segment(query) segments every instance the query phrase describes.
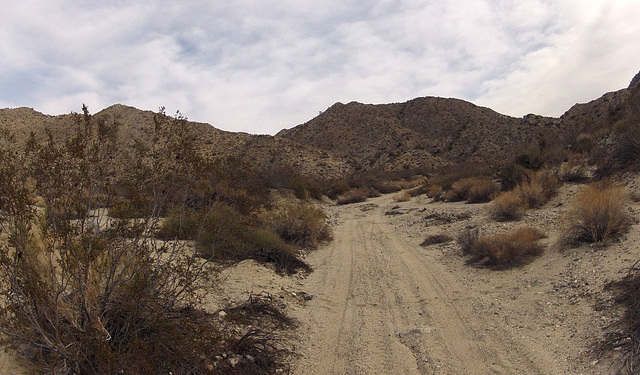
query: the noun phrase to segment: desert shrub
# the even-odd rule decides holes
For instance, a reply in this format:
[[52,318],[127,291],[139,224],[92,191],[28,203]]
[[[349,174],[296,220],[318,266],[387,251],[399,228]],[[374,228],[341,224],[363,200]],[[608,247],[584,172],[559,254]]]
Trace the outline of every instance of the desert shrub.
[[370,193],[370,189],[366,188],[356,188],[350,190],[342,195],[338,196],[337,200],[337,204],[340,205],[350,204],[364,202],[369,197]]
[[411,197],[415,197],[421,195],[423,195],[427,193],[427,186],[425,185],[420,185],[418,186],[413,188],[407,191]]
[[368,198],[374,198],[382,196],[382,193],[377,190],[378,189],[373,188],[369,188],[368,191]]
[[295,248],[288,244],[276,233],[269,229],[256,227],[249,219],[225,204],[218,204],[205,211],[188,214],[179,213],[177,217],[170,217],[165,220],[159,229],[159,233],[163,238],[175,236],[179,239],[183,238],[181,234],[195,235],[197,254],[206,259],[212,259],[224,261],[239,261],[247,259],[254,259],[261,262],[274,264],[277,272],[290,274],[300,270],[311,271],[310,267],[297,257],[297,252]]
[[501,167],[497,170],[496,175],[500,183],[501,190],[506,191],[514,189],[518,185],[524,182],[530,181],[531,177],[534,172],[514,163],[507,163]]
[[293,191],[296,198],[301,199],[299,200],[304,200],[308,199],[309,195],[309,193],[305,184],[302,180],[298,179],[299,178],[290,177],[287,182],[288,187]]
[[340,196],[348,192],[351,188],[348,182],[343,180],[338,181],[328,182],[323,186],[323,194],[332,200],[336,200]]
[[612,176],[617,173],[628,171],[637,172],[640,168],[640,134],[636,131],[628,131],[621,133],[615,133],[610,136],[610,144],[607,144],[607,152],[597,162],[597,167],[594,176],[597,180]]
[[322,186],[319,182],[315,181],[310,181],[308,182],[307,183],[307,190],[310,197],[317,200],[322,200],[323,196],[323,190]]
[[537,139],[519,148],[516,152],[515,163],[527,169],[536,171],[545,166],[549,166],[558,165],[566,160],[566,156],[561,138],[552,133],[546,132],[538,134]]
[[540,182],[536,180],[532,180],[531,182],[518,185],[514,190],[520,198],[526,208],[538,208],[545,204],[547,200],[547,195],[543,187]]
[[289,205],[267,215],[265,221],[268,226],[283,239],[288,243],[304,247],[317,247],[318,244],[331,238],[331,230],[326,221],[326,215],[322,209],[309,205]]
[[640,267],[637,261],[622,279],[605,285],[606,290],[613,291],[616,305],[623,307],[623,313],[619,319],[608,328],[608,332],[605,339],[602,344],[603,349],[608,350],[620,350],[623,354],[620,371],[615,373],[640,374]]
[[481,203],[488,202],[491,200],[496,189],[494,183],[489,179],[479,179],[476,183],[471,186],[468,191],[467,196],[468,203]]
[[486,177],[470,177],[456,181],[445,195],[445,200],[449,202],[453,202],[467,200],[471,203],[489,202],[491,196],[495,190],[494,184],[490,178]]
[[146,217],[153,209],[153,201],[150,197],[139,195],[130,199],[123,198],[117,199],[115,203],[109,208],[108,215],[114,218],[127,219]]
[[[7,344],[31,360],[41,373],[103,374],[108,373],[177,373],[186,368],[199,372],[207,371],[206,361],[215,359],[220,340],[211,315],[197,308],[197,294],[206,279],[206,262],[198,260],[184,243],[160,241],[150,234],[158,218],[153,212],[138,220],[107,220],[104,200],[108,201],[112,162],[117,156],[113,139],[116,130],[103,123],[95,123],[84,106],[84,114],[76,116],[77,125],[72,137],[58,143],[51,137],[46,145],[31,144],[24,154],[1,147],[0,186],[0,211],[11,215],[7,223],[0,226],[1,235],[9,240],[0,246],[0,295],[3,302],[0,308],[0,329]],[[47,211],[38,214],[29,204],[25,181],[27,176],[36,177],[38,192],[46,202]],[[73,197],[88,197],[83,203],[85,213],[71,217],[68,213],[78,209]],[[38,172],[49,169],[56,172],[42,177]]]
[[582,242],[603,242],[626,232],[629,228],[630,218],[625,209],[628,198],[625,188],[605,183],[590,184],[576,196],[565,218],[566,223],[562,240],[569,245],[576,245]]
[[480,234],[479,228],[471,228],[464,231],[456,237],[456,242],[460,245],[464,255],[471,253],[475,244],[479,238],[479,232]]
[[183,240],[196,239],[203,228],[203,224],[206,214],[202,211],[195,211],[183,208],[175,208],[169,212],[168,216],[162,219],[155,233],[158,238],[169,240]]
[[445,191],[450,190],[454,183],[463,179],[475,177],[487,177],[492,175],[493,173],[486,165],[473,163],[459,163],[438,169],[429,181],[430,185],[440,185]]
[[445,243],[453,241],[453,238],[451,236],[444,234],[438,234],[436,235],[431,235],[426,238],[425,239],[425,240],[419,245],[424,247],[432,245],[437,244]]
[[468,248],[463,250],[465,254],[472,255],[468,263],[476,263],[484,261],[486,265],[498,268],[503,268],[521,265],[531,261],[532,258],[539,255],[544,251],[544,247],[537,241],[545,237],[540,231],[530,228],[520,228],[513,232],[486,237],[481,237],[474,241]]
[[471,178],[465,178],[457,181],[452,184],[450,189],[445,193],[444,198],[446,202],[452,202],[463,201],[467,199],[469,191],[475,182],[475,178],[469,177]]
[[381,193],[384,194],[394,193],[399,191],[403,189],[402,188],[399,183],[398,183],[391,181],[379,181],[381,182],[374,183],[372,187],[374,188]]
[[443,190],[441,186],[439,185],[431,185],[428,190],[426,194],[428,197],[433,199],[436,201],[442,200],[441,199],[443,195]]
[[398,193],[393,196],[394,201],[399,202],[405,202],[410,201],[412,197],[409,191],[403,191]]
[[263,229],[253,229],[242,234],[241,240],[243,245],[252,252],[246,258],[254,259],[261,262],[274,264],[277,273],[293,274],[301,270],[307,272],[311,272],[312,268],[306,263],[298,258],[296,249],[290,245],[286,244],[282,238],[272,231]]
[[583,183],[589,181],[589,174],[587,170],[587,160],[579,158],[579,156],[575,154],[572,154],[567,162],[562,164],[560,170],[559,174],[562,181],[576,183]]
[[524,213],[527,207],[520,194],[514,190],[503,193],[493,200],[489,209],[490,215],[494,220],[501,221],[512,221],[519,220]]
[[422,186],[426,186],[427,182],[426,178],[419,176],[414,176],[414,177],[407,179],[403,179],[397,182],[401,189],[413,189]]

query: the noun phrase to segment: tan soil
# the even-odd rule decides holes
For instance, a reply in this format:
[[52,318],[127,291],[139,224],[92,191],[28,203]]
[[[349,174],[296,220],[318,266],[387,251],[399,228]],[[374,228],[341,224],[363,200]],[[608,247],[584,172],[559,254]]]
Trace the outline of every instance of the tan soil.
[[[598,310],[611,305],[611,296],[602,290],[606,280],[621,278],[620,270],[633,264],[640,254],[634,244],[639,239],[635,225],[626,239],[605,248],[587,246],[560,252],[555,245],[562,213],[580,186],[566,186],[545,208],[528,212],[525,219],[518,223],[495,223],[486,215],[488,204],[432,203],[425,196],[397,204],[389,195],[356,205],[329,208],[337,222],[334,242],[306,258],[316,269],[298,288],[318,296],[303,308],[295,308],[292,313],[301,321],[299,352],[301,356],[294,367],[294,374],[605,374],[617,372],[610,358],[597,358],[592,349],[603,336],[603,329],[616,318],[610,309]],[[445,233],[454,237],[468,226],[480,226],[485,234],[505,231],[523,225],[531,225],[546,231],[549,248],[543,256],[526,266],[512,270],[498,271],[466,265],[456,242],[426,247],[418,246],[427,235]],[[400,215],[385,215],[394,205],[410,211]]]
[[[618,368],[611,352],[599,359],[593,350],[619,312],[612,308],[612,295],[602,289],[606,282],[623,277],[622,270],[640,259],[639,234],[635,223],[626,237],[605,247],[589,246],[559,251],[556,245],[562,216],[581,185],[570,185],[562,188],[557,196],[541,209],[528,211],[524,219],[516,223],[496,223],[487,216],[489,204],[435,203],[423,196],[399,204],[389,195],[352,205],[326,207],[334,229],[334,241],[309,254],[306,259],[315,269],[310,275],[281,276],[253,261],[245,261],[222,271],[216,283],[217,289],[204,301],[212,312],[231,302],[242,302],[252,294],[270,295],[299,321],[295,350],[300,354],[292,365],[292,374],[614,374]],[[503,232],[524,225],[536,226],[549,236],[543,242],[549,247],[541,257],[520,268],[498,271],[466,264],[455,241],[426,247],[419,246],[427,235],[444,233],[454,237],[469,227],[479,226],[484,234]],[[2,353],[0,357],[0,374],[21,374],[15,360]],[[384,215],[396,205],[405,211],[397,215]],[[636,219],[640,205],[631,202],[629,209]]]

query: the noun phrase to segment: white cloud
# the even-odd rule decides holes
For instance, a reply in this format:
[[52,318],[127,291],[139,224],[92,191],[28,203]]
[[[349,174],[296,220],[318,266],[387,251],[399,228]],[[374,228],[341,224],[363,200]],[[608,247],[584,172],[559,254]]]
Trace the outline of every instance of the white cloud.
[[250,0],[227,2],[190,1],[102,2],[59,0],[43,1],[25,0],[8,4],[0,15],[0,34],[5,36],[0,44],[0,104],[6,106],[30,106],[47,113],[57,114],[79,109],[83,102],[94,112],[116,102],[153,110],[164,104],[170,112],[178,108],[191,119],[207,122],[224,129],[268,134],[306,121],[337,101],[396,102],[427,95],[457,97],[492,107],[497,111],[518,116],[531,112],[557,116],[577,101],[591,100],[607,91],[624,87],[640,67],[636,65],[639,34],[640,4],[633,0],[598,1],[496,0],[447,1],[389,0],[366,2],[331,0],[323,3],[287,0],[275,3]]

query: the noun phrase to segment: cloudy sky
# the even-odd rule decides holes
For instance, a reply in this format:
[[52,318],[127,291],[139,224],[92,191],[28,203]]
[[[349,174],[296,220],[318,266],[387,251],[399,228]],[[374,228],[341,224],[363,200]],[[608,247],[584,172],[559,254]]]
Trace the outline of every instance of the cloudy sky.
[[226,130],[271,134],[307,121],[336,102],[388,103],[405,101],[420,96],[457,97],[516,117],[530,113],[559,116],[576,102],[585,102],[626,86],[640,69],[640,0],[335,0],[314,1],[302,0],[246,0],[226,1],[190,0],[101,1],[75,0],[0,0],[0,108],[26,106],[51,115],[79,111],[85,102],[93,113],[117,102],[152,111],[164,105],[169,113],[179,110],[191,120],[205,122]]

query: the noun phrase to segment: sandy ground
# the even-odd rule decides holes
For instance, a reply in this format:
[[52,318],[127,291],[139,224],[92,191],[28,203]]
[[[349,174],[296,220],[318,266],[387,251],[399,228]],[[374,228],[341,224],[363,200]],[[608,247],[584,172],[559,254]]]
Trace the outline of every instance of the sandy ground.
[[[360,204],[328,208],[335,230],[333,242],[306,257],[316,271],[302,279],[280,278],[279,283],[286,289],[315,295],[314,299],[304,303],[288,302],[289,310],[300,321],[298,351],[300,356],[294,365],[293,374],[610,374],[618,371],[611,353],[601,357],[593,350],[604,335],[604,329],[616,319],[616,311],[610,309],[613,297],[603,290],[606,281],[622,278],[622,270],[640,259],[640,252],[634,244],[639,240],[636,226],[620,241],[606,247],[592,246],[561,250],[556,245],[564,212],[568,209],[570,200],[583,186],[571,185],[562,188],[558,195],[542,209],[529,211],[520,223],[495,223],[487,215],[489,204],[433,203],[427,197],[418,197],[408,202],[396,203],[391,194]],[[504,232],[525,225],[539,228],[549,236],[543,242],[549,247],[542,256],[524,267],[501,271],[467,265],[456,242],[426,247],[419,246],[427,235],[444,233],[455,237],[465,229],[478,226],[484,234]],[[634,203],[629,209],[637,217],[638,206]],[[386,215],[396,206],[398,215]],[[272,292],[286,298],[275,287]]]
[[[496,223],[487,216],[489,204],[435,203],[423,196],[399,204],[389,195],[352,205],[326,207],[334,232],[334,241],[309,254],[306,259],[315,269],[310,275],[281,276],[252,261],[245,261],[222,271],[216,283],[217,289],[205,301],[209,309],[215,310],[230,302],[242,302],[252,294],[269,294],[299,321],[295,349],[299,354],[292,365],[292,374],[616,374],[615,353],[600,357],[593,350],[619,312],[612,308],[612,296],[603,290],[605,282],[623,277],[625,267],[630,267],[640,256],[638,226],[634,225],[628,235],[607,247],[588,246],[560,251],[556,244],[562,220],[572,198],[583,186],[571,185],[563,187],[555,198],[541,209],[529,211],[522,221],[514,223]],[[420,244],[429,234],[448,234],[454,238],[469,227],[480,227],[483,234],[499,233],[525,225],[539,228],[549,236],[542,241],[549,247],[540,258],[521,268],[499,271],[466,264],[455,241],[421,248]],[[0,374],[18,373],[14,360],[3,354],[0,358]],[[637,219],[640,206],[633,202],[628,209]],[[395,207],[395,215],[387,215]]]

